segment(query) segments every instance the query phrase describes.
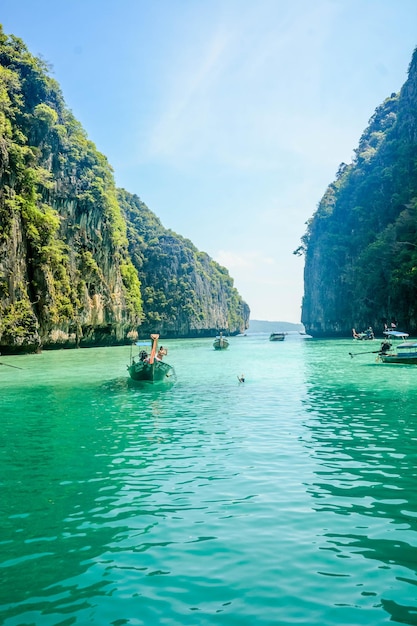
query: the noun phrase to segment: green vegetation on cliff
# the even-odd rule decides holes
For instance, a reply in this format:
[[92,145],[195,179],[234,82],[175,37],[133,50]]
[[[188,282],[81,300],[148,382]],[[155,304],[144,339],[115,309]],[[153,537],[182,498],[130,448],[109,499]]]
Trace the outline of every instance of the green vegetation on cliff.
[[247,327],[249,318],[249,308],[242,300],[234,286],[228,271],[213,260],[205,253],[199,251],[190,241],[163,227],[159,220],[138,197],[123,190],[119,190],[119,201],[127,220],[128,226],[129,250],[134,264],[138,271],[142,286],[143,304],[145,317],[141,330],[145,334],[156,329],[165,336],[190,336],[214,334],[220,329],[235,333],[241,332]]
[[[58,85],[48,74],[48,68],[44,62],[30,54],[23,42],[14,36],[8,37],[0,30],[0,298],[1,318],[0,327],[1,343],[13,345],[17,333],[22,349],[55,342],[51,333],[61,333],[62,337],[76,336],[77,342],[95,333],[93,329],[99,327],[106,334],[120,339],[127,330],[141,321],[142,309],[139,280],[128,255],[126,228],[117,200],[112,170],[65,105]],[[112,258],[112,266],[103,262],[104,257]]]
[[1,351],[36,350],[43,346],[112,344],[126,341],[144,320],[143,330],[147,332],[156,326],[173,335],[222,327],[237,332],[248,324],[249,310],[241,300],[228,273],[186,240],[164,229],[157,218],[135,197],[116,189],[112,170],[105,156],[98,151],[74,116],[66,107],[58,84],[49,74],[49,69],[45,62],[32,56],[20,38],[5,35],[0,25],[0,347]]
[[314,335],[345,335],[350,333],[352,327],[363,328],[370,324],[381,331],[384,324],[394,319],[412,332],[417,331],[417,51],[410,65],[408,78],[399,95],[393,94],[376,110],[360,140],[353,162],[349,165],[341,164],[335,181],[330,184],[308,226],[307,231],[297,252],[306,252],[305,293],[303,302],[302,321]]

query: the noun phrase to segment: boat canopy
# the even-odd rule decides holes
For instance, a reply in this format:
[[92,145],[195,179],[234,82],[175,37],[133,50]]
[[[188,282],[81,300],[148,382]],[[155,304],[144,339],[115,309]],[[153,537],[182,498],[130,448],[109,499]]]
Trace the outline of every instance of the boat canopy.
[[405,338],[409,337],[409,334],[401,331],[387,330],[383,332],[383,334],[393,338]]

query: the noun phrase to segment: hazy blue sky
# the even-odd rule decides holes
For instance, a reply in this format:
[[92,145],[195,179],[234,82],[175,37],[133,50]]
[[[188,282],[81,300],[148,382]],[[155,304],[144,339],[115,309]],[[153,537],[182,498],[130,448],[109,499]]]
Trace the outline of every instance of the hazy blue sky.
[[376,107],[404,84],[412,54],[417,44],[417,0],[1,0],[0,17],[5,33],[21,37],[34,55],[40,55],[52,65],[52,73],[61,86],[65,101],[98,149],[106,155],[114,170],[117,185],[137,194],[160,219],[165,226],[186,237],[228,269],[241,295],[250,304],[251,318],[300,322],[304,260],[293,253],[328,184],[333,180],[341,162],[350,162],[360,137]]

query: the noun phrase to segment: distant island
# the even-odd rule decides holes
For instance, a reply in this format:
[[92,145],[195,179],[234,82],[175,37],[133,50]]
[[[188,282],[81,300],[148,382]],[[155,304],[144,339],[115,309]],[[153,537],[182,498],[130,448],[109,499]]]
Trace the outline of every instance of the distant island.
[[263,332],[267,333],[276,332],[289,332],[293,331],[297,332],[304,332],[305,330],[304,325],[300,323],[293,323],[281,321],[273,321],[253,320],[249,320],[249,326],[247,332],[250,333],[258,333]]

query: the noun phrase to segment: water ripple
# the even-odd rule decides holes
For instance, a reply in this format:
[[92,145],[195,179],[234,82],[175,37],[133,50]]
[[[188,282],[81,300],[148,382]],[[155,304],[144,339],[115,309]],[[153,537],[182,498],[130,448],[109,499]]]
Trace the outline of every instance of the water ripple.
[[[349,359],[350,342],[287,341],[277,347],[262,336],[235,340],[227,354],[216,354],[209,341],[170,342],[170,354],[176,357],[177,383],[158,389],[131,385],[125,376],[125,350],[121,348],[45,354],[39,362],[34,355],[26,363],[35,363],[40,380],[21,372],[18,386],[13,380],[0,400],[4,442],[0,455],[3,496],[1,502],[0,618],[5,626],[76,624],[166,624],[170,626],[305,624],[379,626],[386,622],[416,624],[417,496],[415,487],[417,472],[417,419],[414,374],[403,370],[386,370]],[[246,382],[240,385],[235,374],[245,371]]]

